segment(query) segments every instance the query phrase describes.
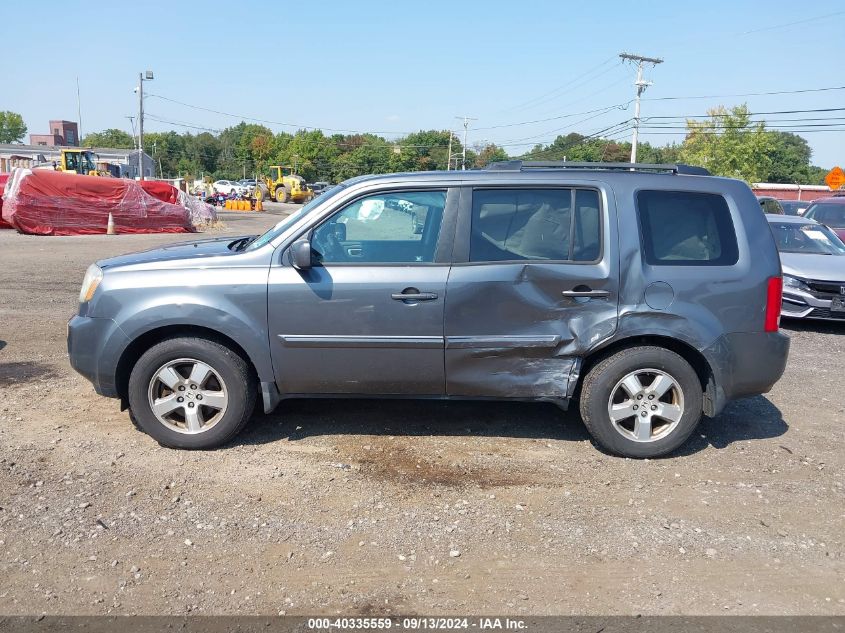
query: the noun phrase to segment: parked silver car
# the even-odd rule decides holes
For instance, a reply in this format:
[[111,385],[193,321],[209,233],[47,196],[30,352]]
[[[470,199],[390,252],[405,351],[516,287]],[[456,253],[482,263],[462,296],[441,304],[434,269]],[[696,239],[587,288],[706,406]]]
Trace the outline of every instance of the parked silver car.
[[[103,395],[122,399],[141,428],[165,446],[206,449],[229,441],[247,422],[258,397],[268,413],[283,399],[319,396],[529,400],[578,405],[583,421],[597,443],[614,454],[636,457],[661,456],[681,446],[703,415],[716,416],[731,399],[767,392],[784,372],[789,342],[778,330],[781,296],[780,264],[771,231],[752,191],[742,181],[710,177],[705,170],[679,165],[532,163],[510,161],[479,171],[394,174],[351,179],[327,192],[261,236],[209,239],[103,260],[89,267],[81,289],[79,312],[68,325],[70,363]],[[414,209],[419,222],[410,222],[405,208]]]
[[780,254],[783,274],[783,291],[782,316],[794,318],[829,319],[845,321],[845,245],[831,229],[811,219],[794,216],[768,215],[768,220]]

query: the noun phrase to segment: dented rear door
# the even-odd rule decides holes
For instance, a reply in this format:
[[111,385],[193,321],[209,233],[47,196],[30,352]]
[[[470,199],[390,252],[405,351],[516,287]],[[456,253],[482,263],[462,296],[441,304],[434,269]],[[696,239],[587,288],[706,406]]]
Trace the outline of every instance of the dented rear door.
[[612,192],[603,182],[577,181],[564,184],[535,184],[517,187],[507,185],[468,187],[462,191],[453,265],[448,279],[445,309],[445,363],[447,390],[449,396],[562,399],[571,396],[584,353],[612,335],[617,328],[619,263],[615,204]]

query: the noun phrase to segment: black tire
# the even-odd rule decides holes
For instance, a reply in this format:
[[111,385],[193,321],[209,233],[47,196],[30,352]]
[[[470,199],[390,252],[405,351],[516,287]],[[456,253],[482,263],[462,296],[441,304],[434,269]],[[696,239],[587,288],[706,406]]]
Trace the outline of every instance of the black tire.
[[[184,337],[165,340],[153,346],[142,355],[131,370],[128,388],[128,398],[132,417],[137,426],[164,446],[183,449],[210,449],[226,443],[240,431],[251,417],[255,406],[257,391],[256,380],[250,367],[240,356],[224,345],[202,338]],[[219,374],[225,384],[228,400],[225,412],[216,423],[207,430],[194,434],[181,433],[168,427],[153,413],[148,396],[151,381],[158,370],[167,363],[184,358],[195,359],[207,365]]]
[[[701,383],[697,374],[687,361],[677,354],[664,348],[647,346],[624,349],[606,358],[593,367],[584,379],[580,399],[580,412],[585,425],[595,441],[606,450],[617,455],[634,458],[653,458],[672,452],[687,440],[701,419],[703,411],[703,397]],[[613,424],[608,409],[612,394],[620,381],[631,373],[646,369],[655,369],[673,378],[680,391],[683,403],[682,415],[674,428],[667,426],[665,435],[643,442],[628,437]],[[619,424],[633,424],[636,416]],[[632,399],[632,403],[640,402]],[[659,419],[658,423],[666,423]]]
[[284,203],[288,202],[289,197],[287,191],[284,187],[277,187],[275,193],[275,198],[276,202],[280,203]]

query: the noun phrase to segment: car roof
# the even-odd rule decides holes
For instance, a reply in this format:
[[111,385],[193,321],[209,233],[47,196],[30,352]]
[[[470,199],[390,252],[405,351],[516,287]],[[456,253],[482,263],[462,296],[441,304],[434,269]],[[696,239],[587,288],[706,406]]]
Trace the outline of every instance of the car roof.
[[819,223],[814,220],[800,216],[795,216],[776,214],[767,214],[766,215],[767,220],[771,223],[780,223],[814,225]]

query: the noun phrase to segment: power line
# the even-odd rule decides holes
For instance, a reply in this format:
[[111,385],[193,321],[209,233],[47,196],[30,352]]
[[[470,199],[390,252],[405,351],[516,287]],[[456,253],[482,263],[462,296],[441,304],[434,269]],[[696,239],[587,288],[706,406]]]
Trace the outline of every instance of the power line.
[[598,70],[615,60],[615,56],[612,56],[603,62],[579,75],[554,89],[527,101],[507,109],[500,111],[503,112],[510,112],[521,109],[525,107],[533,107],[530,105],[541,100],[548,96],[556,93],[576,82],[597,70]]
[[[533,101],[529,105],[517,109],[522,110],[535,108],[559,98],[564,90],[572,92],[580,89],[594,81],[609,74],[621,67],[620,63],[581,81],[574,80],[557,88],[549,93],[543,98],[539,98]],[[582,97],[574,102],[570,102],[559,107],[563,108],[585,100],[596,93],[592,93]],[[591,70],[586,73],[582,74],[579,78],[585,77],[591,73]],[[602,92],[608,88],[606,87],[595,92]],[[610,85],[615,85],[619,83],[618,79]]]
[[845,90],[845,86],[828,87],[806,89],[760,92],[717,95],[704,95],[680,97],[657,97],[643,100],[650,101],[692,100],[701,99],[710,99],[739,97],[756,96],[764,96],[811,93],[842,90]]
[[[845,111],[845,108],[821,108],[817,109],[797,110],[789,110],[762,112],[752,112],[742,113],[748,116],[758,116],[788,114],[804,114],[826,112],[840,112]],[[715,113],[717,114],[691,115],[655,116],[648,117],[648,119],[695,119],[699,118],[706,119],[721,115],[721,113]],[[725,114],[732,114],[726,110]]]
[[804,19],[767,27],[763,27],[750,30],[741,33],[741,35],[746,35],[773,30],[790,27],[807,23],[818,20],[825,19],[845,14],[845,11],[839,11],[831,13],[810,17]]
[[567,114],[552,117],[512,123],[483,127],[477,127],[473,129],[476,131],[482,131],[527,125],[569,118],[597,112],[607,112],[614,109],[620,109],[624,110],[633,101],[628,101],[623,103],[607,106],[582,112]]
[[152,97],[160,99],[186,107],[224,116],[266,124],[310,130],[323,130],[340,133],[365,134],[402,135],[406,133],[372,131],[368,132],[364,131],[348,129],[340,129],[327,127],[276,121],[235,114],[186,103],[165,96],[153,94],[148,94],[147,97]]

